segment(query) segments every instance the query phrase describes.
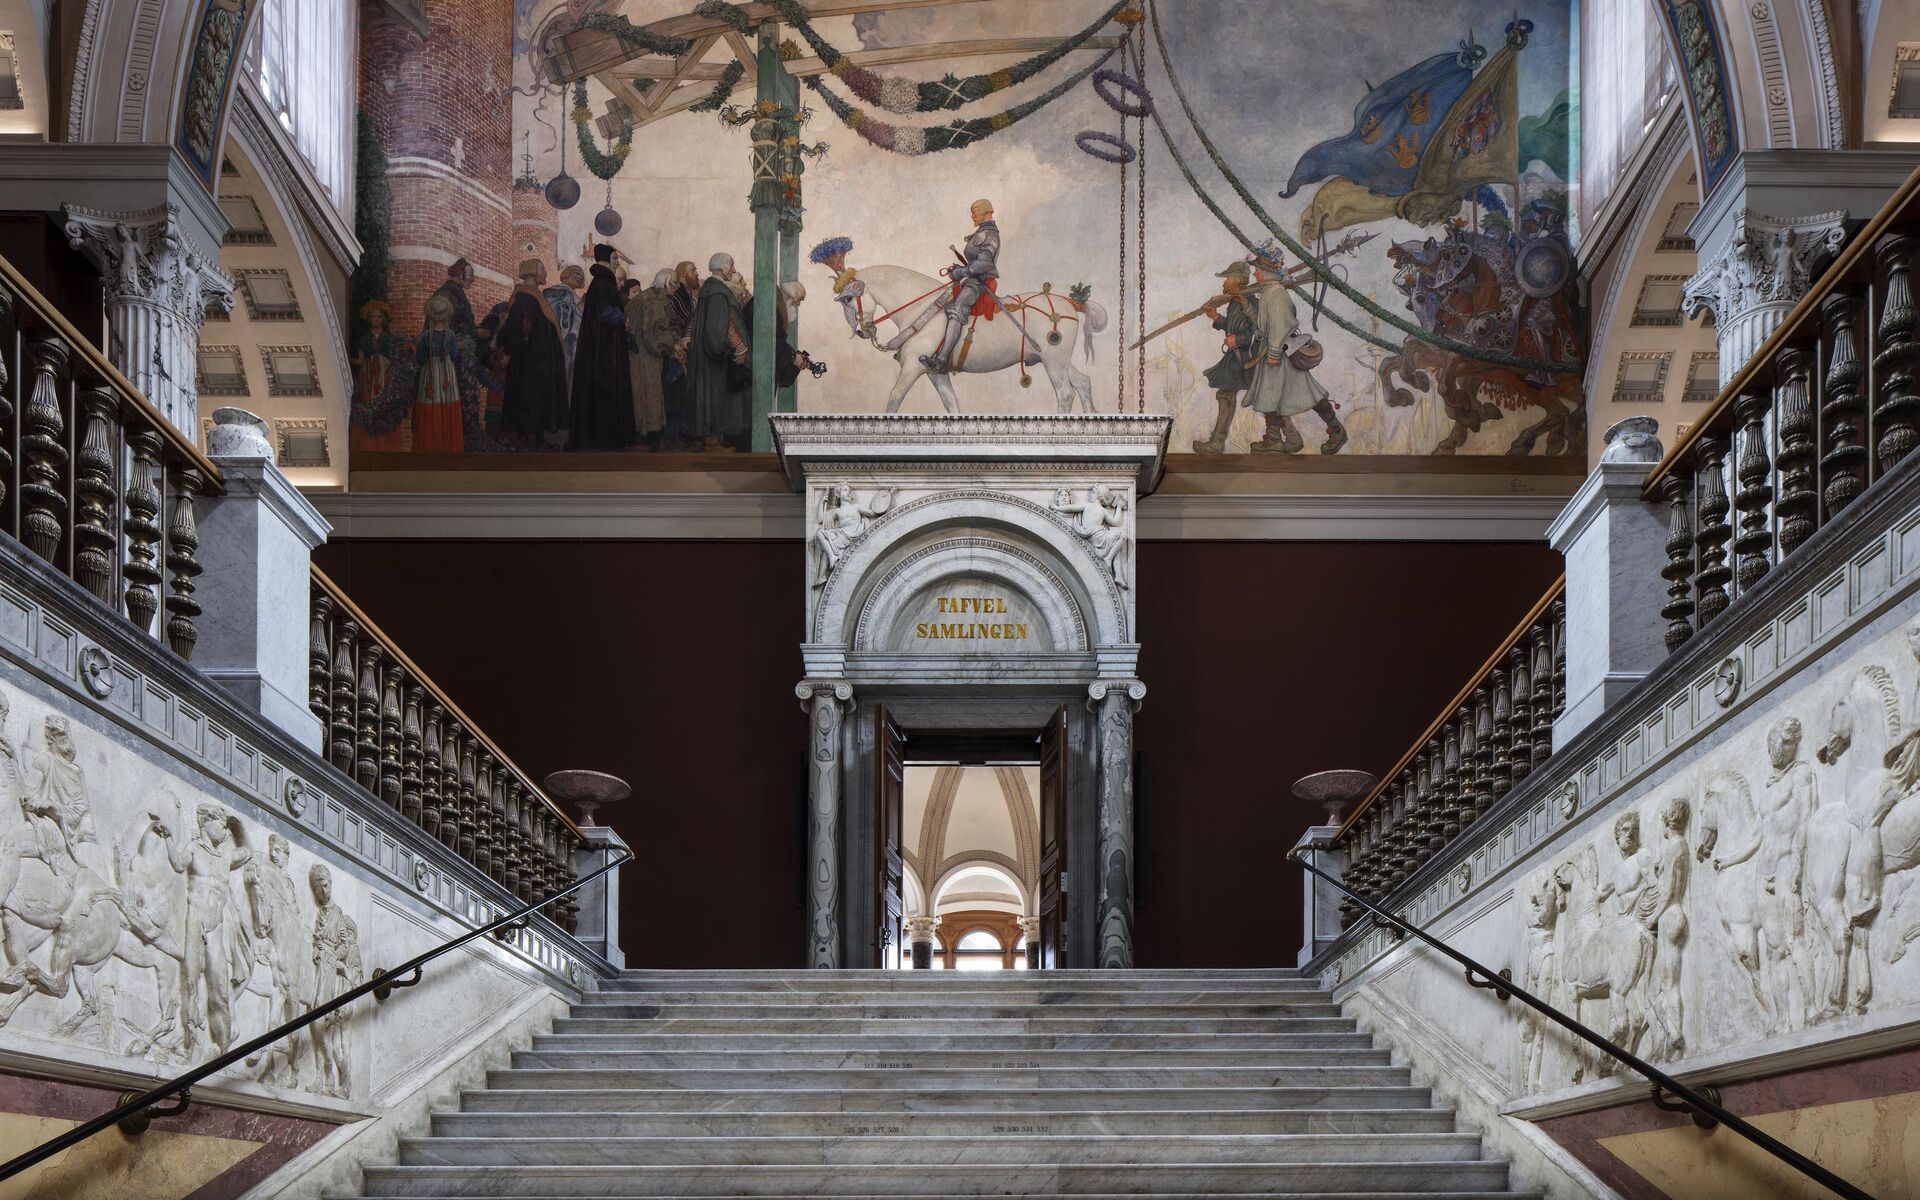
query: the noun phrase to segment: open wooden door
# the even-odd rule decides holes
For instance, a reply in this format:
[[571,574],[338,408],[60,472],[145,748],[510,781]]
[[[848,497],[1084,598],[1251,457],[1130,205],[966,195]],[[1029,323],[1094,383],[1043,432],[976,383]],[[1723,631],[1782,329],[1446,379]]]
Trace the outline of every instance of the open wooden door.
[[904,912],[904,859],[902,854],[904,791],[903,735],[883,704],[875,707],[877,778],[875,820],[875,945],[877,966],[884,969],[900,966],[902,921]]
[[1068,777],[1067,708],[1063,705],[1050,721],[1041,738],[1040,761],[1040,850],[1039,895],[1040,952],[1038,966],[1046,970],[1064,967],[1065,932],[1067,927]]

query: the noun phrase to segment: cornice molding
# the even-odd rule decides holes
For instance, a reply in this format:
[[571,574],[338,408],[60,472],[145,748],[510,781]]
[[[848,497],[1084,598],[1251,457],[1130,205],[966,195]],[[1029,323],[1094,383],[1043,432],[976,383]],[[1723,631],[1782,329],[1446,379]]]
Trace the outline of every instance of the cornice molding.
[[[334,528],[335,539],[436,540],[606,539],[611,540],[731,539],[799,541],[805,534],[804,499],[791,494],[518,494],[449,494],[312,492],[308,497]],[[1136,527],[1141,540],[1541,541],[1568,501],[1566,496],[1334,495],[1160,495],[1140,501]]]

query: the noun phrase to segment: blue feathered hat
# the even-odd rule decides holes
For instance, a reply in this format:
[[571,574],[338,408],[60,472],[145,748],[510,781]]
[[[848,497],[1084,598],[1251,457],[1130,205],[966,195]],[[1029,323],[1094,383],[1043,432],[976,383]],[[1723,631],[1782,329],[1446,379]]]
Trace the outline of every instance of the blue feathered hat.
[[850,237],[832,237],[819,242],[809,253],[809,261],[815,264],[824,265],[829,257],[849,253],[853,250],[854,243]]

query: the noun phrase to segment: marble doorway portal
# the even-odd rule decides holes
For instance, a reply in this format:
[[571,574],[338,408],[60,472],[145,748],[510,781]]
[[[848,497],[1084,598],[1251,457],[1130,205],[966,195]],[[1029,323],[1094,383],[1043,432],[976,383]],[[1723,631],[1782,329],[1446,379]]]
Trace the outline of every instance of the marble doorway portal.
[[817,967],[876,967],[901,948],[897,917],[883,886],[889,825],[883,810],[891,724],[907,739],[944,734],[1055,739],[1061,807],[1054,913],[1055,966],[1132,966],[1132,720],[1147,690],[1136,673],[1133,588],[1135,503],[1159,481],[1170,421],[1159,416],[952,416],[781,414],[771,418],[784,471],[808,502],[805,675],[795,689],[809,720],[808,962]]

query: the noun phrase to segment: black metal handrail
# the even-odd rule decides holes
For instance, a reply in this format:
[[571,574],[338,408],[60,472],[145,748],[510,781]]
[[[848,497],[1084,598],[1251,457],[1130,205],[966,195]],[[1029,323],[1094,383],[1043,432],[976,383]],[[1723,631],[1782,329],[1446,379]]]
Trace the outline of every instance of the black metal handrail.
[[1469,985],[1495,991],[1503,1000],[1511,995],[1646,1078],[1652,1084],[1652,1102],[1662,1110],[1687,1112],[1703,1131],[1722,1125],[1847,1200],[1872,1200],[1876,1198],[1737,1116],[1719,1102],[1717,1089],[1697,1090],[1684,1084],[1482,964],[1353,891],[1341,881],[1308,861],[1298,846],[1288,852],[1287,859],[1342,891],[1370,914],[1406,935],[1411,935],[1464,967]]
[[[625,865],[636,857],[630,848],[617,847],[621,855],[565,888],[441,944],[307,1012],[186,1073],[139,1094],[129,1093],[119,1106],[0,1165],[1,1182],[113,1126],[128,1121],[127,1132],[140,1133],[153,1116],[168,1116],[184,1111],[191,1102],[190,1089],[196,1083],[370,994],[381,1000],[398,988],[412,987],[420,981],[423,967],[441,956],[483,936],[522,927],[534,912],[570,895],[587,884]],[[180,1098],[174,1107],[152,1112],[156,1104],[174,1095]]]

